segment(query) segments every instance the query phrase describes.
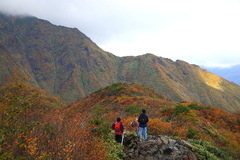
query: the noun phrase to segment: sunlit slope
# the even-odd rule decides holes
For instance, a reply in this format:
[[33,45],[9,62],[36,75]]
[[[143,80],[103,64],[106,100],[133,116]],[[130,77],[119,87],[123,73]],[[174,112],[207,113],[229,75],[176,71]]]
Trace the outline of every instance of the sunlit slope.
[[175,62],[169,59],[165,58],[158,57],[151,54],[146,54],[146,55],[135,57],[125,57],[120,69],[118,75],[121,81],[132,82],[137,82],[142,84],[147,87],[155,89],[156,92],[174,100],[181,101],[189,101],[196,102],[208,105],[212,105],[230,111],[239,110],[240,108],[239,104],[240,98],[240,87],[237,85],[226,80],[203,69],[196,65],[191,65],[186,62],[178,60]]

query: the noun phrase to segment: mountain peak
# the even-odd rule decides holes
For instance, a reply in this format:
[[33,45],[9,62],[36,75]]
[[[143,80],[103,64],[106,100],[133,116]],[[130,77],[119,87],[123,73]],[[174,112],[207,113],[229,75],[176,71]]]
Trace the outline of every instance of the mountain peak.
[[53,25],[50,22],[33,17],[22,19],[18,17],[11,18],[0,16],[1,25],[0,30],[1,39],[0,49],[1,53],[0,66],[1,70],[0,79],[0,85],[6,85],[4,79],[11,77],[13,71],[18,70],[23,76],[28,77],[28,83],[46,90],[49,94],[54,94],[59,96],[69,103],[73,102],[86,96],[100,89],[115,83],[139,83],[146,87],[154,89],[155,92],[177,101],[193,101],[199,103],[216,106],[231,111],[239,110],[240,100],[236,95],[240,95],[240,86],[227,81],[207,72],[203,72],[199,66],[189,64],[186,62],[179,60],[175,62],[167,58],[158,57],[150,53],[140,56],[136,56],[118,57],[101,49],[88,37],[77,29]]

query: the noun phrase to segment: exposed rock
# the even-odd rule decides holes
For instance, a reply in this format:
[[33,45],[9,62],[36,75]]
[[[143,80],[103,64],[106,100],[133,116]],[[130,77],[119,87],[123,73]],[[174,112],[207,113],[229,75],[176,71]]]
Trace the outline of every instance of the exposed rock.
[[191,146],[191,144],[183,140],[175,140],[168,138],[170,137],[160,135],[158,136],[149,136],[147,140],[139,141],[141,140],[137,137],[133,135],[127,135],[126,134],[124,143],[125,149],[127,156],[124,160],[197,160],[197,158],[195,154],[185,146]]

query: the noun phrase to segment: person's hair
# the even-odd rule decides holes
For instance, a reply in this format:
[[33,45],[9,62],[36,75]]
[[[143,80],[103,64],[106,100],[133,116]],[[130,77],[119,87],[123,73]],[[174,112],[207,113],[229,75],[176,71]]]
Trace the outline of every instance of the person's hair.
[[146,110],[144,109],[142,109],[142,113],[146,113]]
[[121,120],[121,118],[119,117],[117,117],[117,121],[120,122]]

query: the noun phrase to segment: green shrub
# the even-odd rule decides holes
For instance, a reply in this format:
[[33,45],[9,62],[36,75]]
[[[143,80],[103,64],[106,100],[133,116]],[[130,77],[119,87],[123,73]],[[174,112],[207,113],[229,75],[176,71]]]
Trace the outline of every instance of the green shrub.
[[116,141],[113,133],[109,132],[108,138],[109,137],[106,141],[108,142],[107,149],[109,156],[110,160],[120,160],[124,159],[124,158],[126,155],[124,151],[124,146],[117,142]]
[[124,88],[124,86],[120,85],[123,83],[117,83],[113,84],[110,88],[111,89],[107,95],[108,96],[116,95],[117,94],[121,92]]
[[192,110],[199,110],[203,108],[197,104],[191,104],[187,106]]
[[205,159],[212,160],[219,160],[218,156],[226,160],[233,160],[228,154],[228,153],[216,147],[212,144],[211,143],[206,141],[193,139],[189,139],[189,142],[193,144],[193,148],[192,146],[191,150],[197,153],[198,159],[203,160],[207,160]]
[[190,111],[189,107],[188,107],[185,105],[179,103],[175,106],[174,111],[174,113],[177,115],[183,113],[189,113]]
[[196,134],[197,135],[199,131],[194,130],[193,128],[189,128],[187,133],[187,137],[191,139],[196,138]]
[[107,133],[109,133],[111,131],[111,127],[109,127],[109,123],[106,119],[102,113],[103,111],[101,110],[103,110],[101,106],[96,106],[96,109],[95,107],[92,113],[93,113],[92,121],[91,119],[90,123],[92,126],[92,133],[96,134],[98,136],[102,136],[104,140],[109,139],[108,134],[104,134]]
[[135,115],[133,114],[139,113],[139,108],[135,105],[129,105],[125,110],[125,112],[129,114],[131,116]]

